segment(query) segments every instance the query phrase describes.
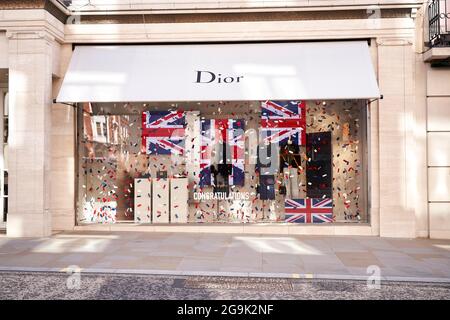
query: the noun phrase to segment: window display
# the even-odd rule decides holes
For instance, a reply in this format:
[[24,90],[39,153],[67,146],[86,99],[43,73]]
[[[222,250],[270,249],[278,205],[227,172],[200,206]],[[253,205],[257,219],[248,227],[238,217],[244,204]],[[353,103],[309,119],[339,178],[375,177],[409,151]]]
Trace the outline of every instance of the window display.
[[78,116],[79,174],[78,223],[111,223],[128,221],[138,223],[254,223],[261,222],[284,223],[305,223],[368,222],[367,175],[367,113],[366,100],[337,100],[333,101],[238,101],[167,103],[84,103]]

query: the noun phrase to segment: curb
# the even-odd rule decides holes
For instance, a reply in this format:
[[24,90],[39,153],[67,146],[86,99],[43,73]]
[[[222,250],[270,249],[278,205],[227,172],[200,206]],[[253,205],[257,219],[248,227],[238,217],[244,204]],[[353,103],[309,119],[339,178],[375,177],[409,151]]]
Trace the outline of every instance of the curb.
[[[367,281],[368,276],[356,275],[324,274],[298,273],[265,273],[243,272],[199,271],[164,270],[136,269],[117,269],[95,268],[79,268],[79,272],[90,274],[110,274],[133,275],[156,275],[179,276],[196,276],[237,277],[273,278],[274,278],[319,280],[346,280]],[[438,283],[450,283],[450,278],[430,277],[413,277],[391,276],[382,276],[380,281],[405,282]],[[0,272],[38,272],[71,273],[77,270],[66,268],[31,267],[0,267]]]

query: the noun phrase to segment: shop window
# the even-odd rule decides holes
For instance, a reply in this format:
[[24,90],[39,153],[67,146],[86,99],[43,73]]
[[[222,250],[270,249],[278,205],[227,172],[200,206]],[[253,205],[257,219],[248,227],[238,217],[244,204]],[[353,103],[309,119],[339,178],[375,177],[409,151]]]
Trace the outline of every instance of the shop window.
[[6,144],[8,143],[9,129],[9,119],[8,115],[5,115],[3,118],[3,143]]
[[2,191],[3,213],[2,211],[3,218],[3,222],[6,222],[7,218],[8,204],[8,171],[5,170],[3,173],[3,187]]
[[96,128],[98,137],[99,136],[103,136],[103,132],[102,125],[100,122],[96,122]]
[[[83,104],[78,123],[80,131],[79,192],[78,223],[111,223],[129,221],[140,223],[172,223],[182,221],[189,223],[256,223],[260,222],[283,223],[307,223],[368,222],[367,179],[366,102],[357,100],[335,101],[266,101],[121,104],[117,103]],[[175,179],[186,179],[186,185]]]
[[8,147],[9,125],[9,101],[7,91],[4,95],[1,90],[0,92],[3,100],[1,104],[3,117],[2,121],[1,126],[3,130],[3,142],[2,147],[0,151],[0,199],[0,210],[2,217],[0,220],[0,228],[6,227],[5,223],[7,219],[8,203]]

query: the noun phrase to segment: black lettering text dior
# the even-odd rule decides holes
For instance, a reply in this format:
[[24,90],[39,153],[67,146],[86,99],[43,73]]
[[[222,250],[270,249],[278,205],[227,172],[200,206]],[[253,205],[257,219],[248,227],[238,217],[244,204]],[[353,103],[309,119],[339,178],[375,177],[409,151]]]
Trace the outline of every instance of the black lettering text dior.
[[218,84],[225,83],[225,84],[232,83],[239,83],[243,76],[223,76],[222,74],[209,71],[196,71],[196,83],[220,83]]

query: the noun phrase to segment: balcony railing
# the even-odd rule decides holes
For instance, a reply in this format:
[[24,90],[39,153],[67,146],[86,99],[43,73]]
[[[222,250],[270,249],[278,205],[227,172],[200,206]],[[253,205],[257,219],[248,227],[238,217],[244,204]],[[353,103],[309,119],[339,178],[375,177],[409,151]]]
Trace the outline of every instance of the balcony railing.
[[431,47],[435,47],[450,46],[450,0],[430,0],[428,7],[428,21],[429,41],[428,45]]

